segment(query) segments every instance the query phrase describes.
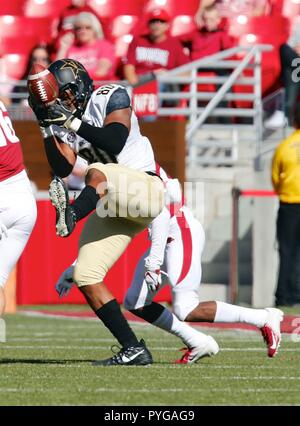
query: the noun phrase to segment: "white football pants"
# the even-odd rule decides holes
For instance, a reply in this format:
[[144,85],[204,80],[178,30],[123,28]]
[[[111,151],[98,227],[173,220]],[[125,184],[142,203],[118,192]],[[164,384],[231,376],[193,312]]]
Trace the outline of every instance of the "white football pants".
[[14,267],[22,253],[25,247],[35,223],[37,214],[36,203],[34,198],[29,180],[25,171],[23,171],[18,174],[1,182],[0,183],[0,220],[5,225],[8,230],[8,237],[3,237],[0,241],[0,286],[4,287],[10,273]]
[[[198,294],[201,281],[201,258],[204,246],[205,236],[202,226],[199,221],[195,219],[189,209],[184,206],[181,217],[173,217],[171,220],[170,235],[169,242],[166,247],[164,263],[160,270],[167,272],[168,278],[163,280],[161,288],[168,282],[172,287],[172,291],[173,309],[174,313],[180,320],[184,321],[187,316],[199,303],[199,298]],[[134,310],[150,304],[157,293],[149,292],[144,278],[145,272],[145,259],[149,254],[149,249],[141,258],[135,270],[134,277],[131,285],[126,294],[124,305],[127,310]]]

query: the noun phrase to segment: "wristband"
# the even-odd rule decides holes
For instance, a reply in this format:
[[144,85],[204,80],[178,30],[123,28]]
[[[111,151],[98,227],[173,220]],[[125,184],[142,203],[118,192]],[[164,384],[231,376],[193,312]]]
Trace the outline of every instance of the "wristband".
[[79,129],[82,123],[82,121],[76,117],[66,121],[65,126],[66,128],[75,132],[76,133]]

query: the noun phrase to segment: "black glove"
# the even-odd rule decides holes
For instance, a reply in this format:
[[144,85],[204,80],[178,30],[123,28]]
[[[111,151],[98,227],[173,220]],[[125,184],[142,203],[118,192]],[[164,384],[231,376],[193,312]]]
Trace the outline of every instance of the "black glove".
[[48,125],[45,121],[48,117],[48,109],[44,106],[39,104],[30,96],[29,95],[28,102],[29,106],[30,106],[34,113],[38,121],[40,127],[47,127]]
[[[45,123],[47,123],[47,126],[54,124],[58,126],[65,127],[66,129],[70,129],[76,131],[76,127],[80,127],[81,122],[76,116],[76,110],[72,112],[58,99],[53,104],[48,107],[48,116],[45,120]],[[76,126],[74,126],[75,122]]]

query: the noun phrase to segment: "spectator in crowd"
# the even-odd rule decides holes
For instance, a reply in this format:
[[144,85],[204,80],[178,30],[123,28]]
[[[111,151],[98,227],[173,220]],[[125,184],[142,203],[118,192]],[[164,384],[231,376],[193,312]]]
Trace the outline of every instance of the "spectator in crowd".
[[284,108],[275,110],[272,116],[266,120],[264,124],[266,128],[275,129],[285,127],[286,125],[293,126],[294,122],[293,112],[300,92],[300,77],[299,73],[300,57],[300,28],[296,25],[288,41],[280,46],[281,75],[283,84],[285,89]]
[[[43,44],[38,45],[34,46],[29,55],[27,64],[24,72],[20,80],[27,80],[27,77],[33,64],[40,64],[47,68],[51,62],[50,53],[50,49],[47,45]],[[28,105],[27,99],[28,97],[27,87],[26,83],[23,85],[19,84],[15,86],[12,90],[11,95],[11,99],[12,103],[18,103],[22,102],[24,105]]]
[[279,246],[279,255],[280,261],[277,287],[275,295],[277,306],[290,306],[294,304],[300,303],[300,279],[297,273],[297,264],[300,258],[300,163],[299,159],[300,147],[300,105],[298,104],[295,110],[294,121],[295,131],[278,146],[273,156],[272,169],[272,181],[274,189],[278,196],[280,201],[277,219],[277,238]]
[[168,34],[170,17],[166,11],[158,8],[151,11],[147,19],[148,31],[146,35],[139,36],[134,38],[129,46],[127,56],[124,60],[124,76],[132,86],[144,80],[153,73],[157,73],[163,71],[172,69],[181,66],[189,61],[188,57],[185,53],[181,43],[175,38]]
[[203,24],[203,14],[205,9],[211,5],[215,5],[218,9],[221,17],[232,18],[239,15],[245,15],[248,17],[261,16],[270,13],[271,9],[271,2],[267,0],[204,0],[200,0],[199,7],[195,17],[196,22],[200,28]]
[[74,59],[82,63],[93,80],[97,81],[102,80],[111,80],[115,79],[114,73],[115,69],[115,60],[116,62],[114,47],[111,43],[104,38],[101,24],[97,18],[92,14],[88,12],[82,12],[74,18],[74,33],[68,33],[69,37],[62,40],[61,46],[57,53],[57,59],[68,58]]
[[222,19],[218,9],[214,3],[204,9],[202,18],[204,24],[191,34],[190,40],[191,44],[191,59],[192,61],[200,59],[207,56],[212,55],[221,51],[232,48],[234,45],[234,41],[232,37],[230,37],[226,29],[220,25]]
[[60,16],[58,25],[57,29],[58,35],[54,43],[54,50],[58,50],[61,43],[64,43],[65,38],[67,41],[71,37],[74,29],[74,20],[76,16],[83,12],[86,12],[94,14],[100,22],[100,19],[95,10],[87,4],[87,0],[71,0],[71,4],[66,8],[62,12]]
[[93,14],[98,18],[94,9],[90,7],[87,3],[87,0],[72,0],[71,3],[62,13],[59,20],[58,29],[59,33],[70,31],[74,30],[74,18],[79,14],[83,12],[87,12]]
[[[193,32],[184,36],[183,40],[190,49],[190,57],[192,61],[198,60],[203,58],[231,48],[234,47],[235,43],[234,39],[228,34],[227,30],[222,23],[222,19],[219,10],[215,4],[211,4],[204,9],[202,17],[203,22],[201,27],[199,27]],[[199,68],[198,72],[212,72],[220,77],[229,75],[231,71],[227,69],[203,69]],[[221,117],[217,120],[221,123],[226,123],[230,122],[230,118],[226,117]],[[224,108],[228,107],[228,101],[221,101],[218,106],[220,108]],[[218,90],[221,85],[216,85]]]

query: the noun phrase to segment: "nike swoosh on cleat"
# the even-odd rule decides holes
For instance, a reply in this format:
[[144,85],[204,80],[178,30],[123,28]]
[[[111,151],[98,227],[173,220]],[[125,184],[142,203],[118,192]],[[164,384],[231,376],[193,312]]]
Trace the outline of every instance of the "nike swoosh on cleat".
[[143,350],[145,349],[142,350],[139,352],[135,354],[131,357],[130,358],[125,355],[122,356],[122,360],[124,363],[128,363],[136,358],[145,351]]

